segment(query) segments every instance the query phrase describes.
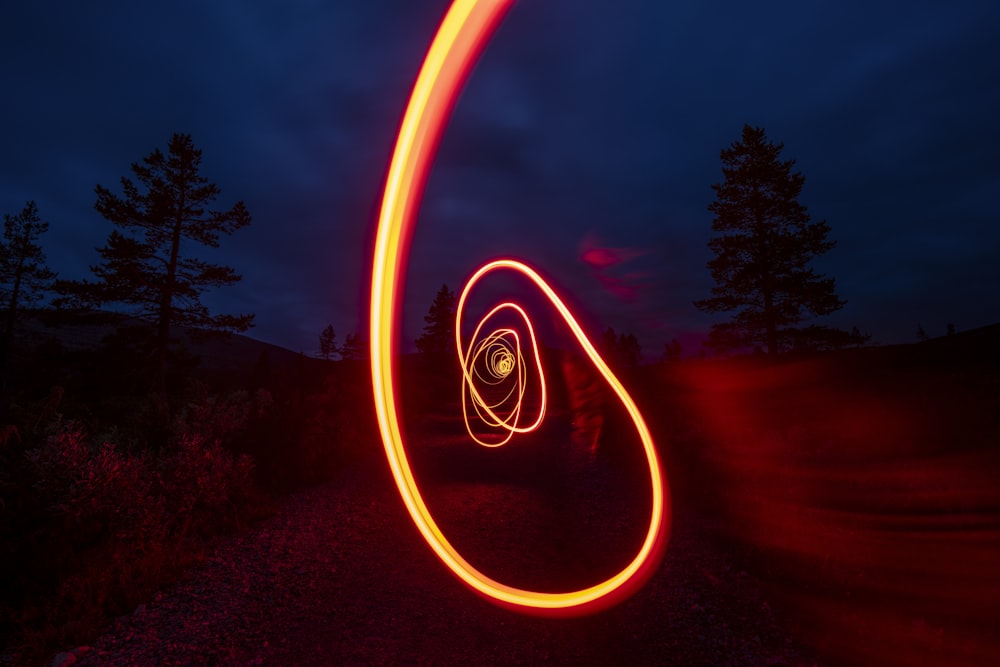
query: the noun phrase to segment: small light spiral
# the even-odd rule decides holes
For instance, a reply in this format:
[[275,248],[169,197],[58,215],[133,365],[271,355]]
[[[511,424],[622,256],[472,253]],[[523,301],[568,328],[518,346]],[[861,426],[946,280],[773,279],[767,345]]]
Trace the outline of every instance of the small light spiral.
[[[495,307],[480,320],[464,352],[461,339],[460,330],[466,297],[483,273],[478,273],[465,286],[456,313],[456,345],[460,363],[463,369],[462,409],[467,431],[476,443],[486,447],[497,447],[508,443],[515,433],[526,433],[536,429],[544,420],[547,398],[544,372],[533,327],[524,310],[516,304],[507,301]],[[525,395],[528,385],[528,370],[525,364],[519,331],[510,327],[498,328],[483,337],[482,332],[488,322],[505,311],[516,313],[524,324],[530,342],[537,380],[540,390],[540,403],[536,419],[529,426],[520,425]],[[501,430],[504,434],[499,441],[489,441],[479,436],[470,422],[469,403],[485,427]]]

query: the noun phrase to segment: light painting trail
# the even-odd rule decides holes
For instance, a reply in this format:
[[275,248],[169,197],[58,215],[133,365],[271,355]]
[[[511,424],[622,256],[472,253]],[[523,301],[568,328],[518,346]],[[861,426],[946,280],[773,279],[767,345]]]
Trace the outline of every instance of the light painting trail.
[[[468,433],[475,442],[485,447],[497,447],[509,442],[515,433],[528,433],[538,428],[543,421],[547,402],[547,390],[543,368],[533,326],[524,310],[516,304],[507,301],[495,307],[482,318],[472,334],[467,352],[463,352],[461,337],[461,325],[465,302],[469,293],[478,280],[494,269],[502,267],[495,262],[479,270],[466,284],[458,303],[455,322],[456,348],[463,371],[462,411]],[[523,321],[529,334],[541,396],[537,419],[528,427],[518,426],[527,384],[527,376],[518,332],[510,328],[497,329],[480,340],[480,334],[485,324],[497,314],[509,310],[517,313]],[[482,422],[491,427],[505,430],[505,436],[499,442],[488,442],[480,438],[474,431],[468,417],[467,399],[471,399],[474,409]],[[478,381],[493,387],[506,382],[510,387],[507,393],[492,403],[488,402],[477,387]],[[513,396],[513,406],[507,416],[501,417],[495,410],[511,402]],[[507,381],[511,374],[516,374],[513,382]]]
[[[375,408],[388,463],[409,514],[431,549],[457,577],[486,598],[524,612],[583,613],[618,602],[637,588],[654,568],[668,532],[667,487],[649,430],[631,397],[601,358],[564,302],[534,270],[515,260],[498,260],[479,269],[466,285],[459,303],[459,314],[472,284],[489,272],[502,269],[516,271],[531,280],[560,315],[590,361],[607,382],[629,414],[643,447],[648,466],[651,501],[648,530],[639,550],[621,571],[604,581],[584,589],[567,592],[539,592],[515,588],[492,579],[469,564],[447,540],[427,508],[409,463],[400,428],[395,361],[398,344],[397,324],[408,245],[427,174],[445,123],[463,82],[474,61],[514,0],[456,0],[448,11],[424,61],[405,113],[390,164],[378,223],[373,264],[370,322],[371,364]],[[456,343],[467,383],[471,378],[467,358],[495,354],[493,370],[500,373],[523,372],[514,367],[520,348],[519,336],[499,330],[488,336],[486,348],[470,346],[465,352],[456,325]],[[489,404],[476,402],[479,414],[509,430],[508,436],[537,427],[544,415],[544,395],[535,424],[524,427],[517,426],[519,413],[501,419]],[[531,332],[530,322],[516,304],[506,303],[494,308],[519,311]],[[529,334],[537,367],[542,369],[533,333]],[[518,352],[507,346],[511,337]],[[470,394],[477,401],[475,387]]]

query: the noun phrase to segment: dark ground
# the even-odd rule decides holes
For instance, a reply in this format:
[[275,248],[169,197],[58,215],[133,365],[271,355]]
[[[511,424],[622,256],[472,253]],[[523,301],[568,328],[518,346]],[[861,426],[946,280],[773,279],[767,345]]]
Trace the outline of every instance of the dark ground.
[[[624,603],[594,615],[577,618],[545,618],[515,614],[479,598],[445,570],[414,529],[386,472],[375,466],[353,471],[334,482],[296,494],[278,512],[243,535],[224,541],[207,561],[179,583],[115,623],[76,664],[91,665],[177,664],[264,665],[375,664],[527,664],[814,665],[820,662],[801,645],[756,582],[709,539],[699,517],[682,506],[675,508],[672,536],[663,561],[646,585]],[[446,533],[470,561],[492,575],[516,585],[558,581],[564,586],[596,581],[594,575],[632,556],[627,545],[643,532],[645,494],[628,483],[607,461],[577,463],[582,474],[545,478],[559,456],[557,447],[543,453],[513,450],[505,462],[478,460],[442,437],[426,446],[415,467],[426,481],[428,502]],[[584,497],[579,493],[584,484],[595,489]]]
[[[655,371],[638,398],[653,430],[672,486],[673,525],[664,559],[643,588],[617,607],[579,618],[545,618],[515,614],[479,598],[451,575],[418,536],[378,454],[331,483],[292,495],[275,516],[222,543],[206,563],[114,625],[78,662],[93,665],[172,664],[276,665],[359,664],[969,665],[1000,664],[1000,387],[999,327],[993,327],[913,346],[860,350],[813,358],[682,363]],[[428,505],[448,538],[472,564],[504,583],[531,588],[572,589],[602,580],[630,559],[644,532],[649,499],[636,447],[607,438],[595,460],[573,447],[567,412],[558,413],[539,434],[500,450],[479,450],[461,436],[461,423],[416,409],[410,453]],[[609,415],[607,433],[620,432],[620,416]]]

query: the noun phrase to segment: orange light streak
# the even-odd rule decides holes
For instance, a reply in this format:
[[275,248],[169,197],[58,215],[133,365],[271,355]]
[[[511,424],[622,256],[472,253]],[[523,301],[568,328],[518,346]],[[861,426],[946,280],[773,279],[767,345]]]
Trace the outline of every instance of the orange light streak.
[[[531,591],[508,586],[483,574],[464,559],[445,537],[425,504],[409,463],[400,428],[394,351],[398,348],[396,325],[403,283],[404,262],[424,183],[438,141],[463,80],[488,39],[513,0],[456,0],[448,11],[429,50],[414,87],[393,152],[380,211],[373,264],[370,320],[371,362],[375,408],[388,463],[407,510],[429,547],[458,578],[485,597],[521,611],[579,613],[617,602],[638,587],[655,564],[668,530],[667,486],[649,430],[630,396],[592,345],[566,305],[534,270],[515,260],[497,260],[479,269],[466,286],[458,305],[460,313],[470,286],[491,270],[510,269],[528,277],[556,309],[592,363],[608,383],[629,414],[642,444],[648,465],[652,500],[647,535],[633,559],[617,574],[593,586],[576,591],[555,593]],[[493,422],[507,423],[511,433],[538,426],[518,427],[515,419],[500,419],[489,406],[480,406]],[[467,383],[470,379],[467,359],[477,354],[471,347],[464,353],[456,326],[456,343]],[[505,303],[493,310],[510,308],[520,310],[515,304]],[[533,343],[535,361],[541,369],[537,346]],[[545,415],[542,407],[537,422]]]

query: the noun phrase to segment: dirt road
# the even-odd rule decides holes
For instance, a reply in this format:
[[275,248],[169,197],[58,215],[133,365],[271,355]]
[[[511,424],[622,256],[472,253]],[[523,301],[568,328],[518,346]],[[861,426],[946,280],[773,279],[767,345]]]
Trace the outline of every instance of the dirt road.
[[[275,516],[226,541],[188,577],[116,623],[88,652],[78,652],[78,665],[197,664],[237,665],[502,664],[814,665],[818,662],[798,645],[753,580],[706,538],[697,518],[676,507],[670,543],[660,567],[644,588],[618,607],[583,618],[542,618],[515,614],[484,601],[452,577],[419,538],[386,474],[374,467],[292,496]],[[493,468],[493,478],[478,482],[457,478],[452,465],[429,466],[429,501],[442,512],[441,522],[473,559],[498,574],[526,581],[563,572],[569,580],[590,575],[585,571],[614,551],[615,519],[606,511],[585,512],[564,502],[553,510],[543,509],[555,494],[534,489],[529,480],[519,487],[504,480],[504,466]],[[582,545],[577,528],[552,530],[572,513],[593,517],[609,539],[593,539],[594,549]],[[536,461],[536,472],[544,472],[544,462]],[[629,521],[618,520],[625,535]]]

